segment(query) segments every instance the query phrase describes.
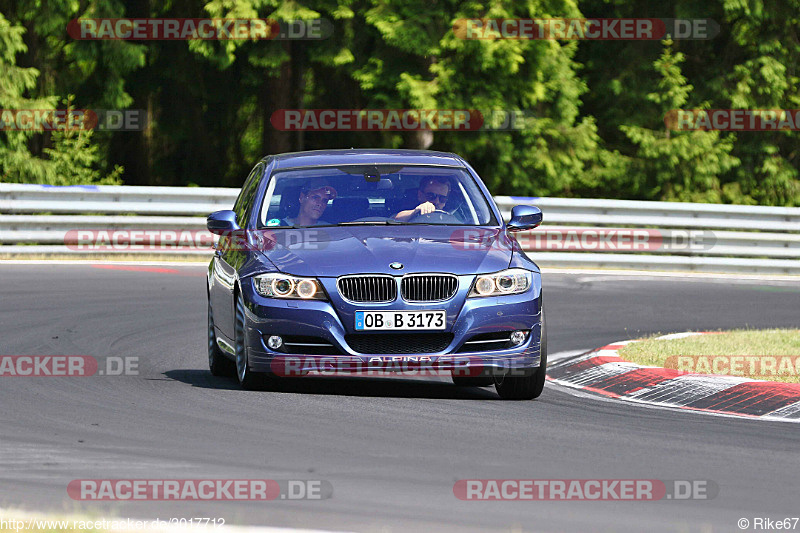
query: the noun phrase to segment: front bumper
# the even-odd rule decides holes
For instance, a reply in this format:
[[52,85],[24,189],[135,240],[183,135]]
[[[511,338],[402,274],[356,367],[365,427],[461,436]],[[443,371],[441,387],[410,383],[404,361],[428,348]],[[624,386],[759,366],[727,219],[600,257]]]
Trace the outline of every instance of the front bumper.
[[[453,299],[446,303],[413,305],[396,302],[390,306],[351,305],[341,300],[329,290],[330,301],[279,300],[260,296],[247,281],[243,280],[242,288],[246,304],[246,327],[249,365],[254,372],[268,372],[280,375],[303,375],[310,372],[353,374],[383,372],[411,373],[417,375],[454,375],[473,376],[506,374],[510,371],[534,370],[541,364],[541,285],[538,281],[524,294],[482,298],[465,298],[472,283],[466,278]],[[347,337],[360,334],[353,330],[353,318],[355,309],[398,310],[443,309],[447,311],[447,332],[453,338],[444,349],[431,353],[357,353],[347,341]],[[323,354],[287,353],[270,349],[264,340],[271,335],[312,337],[322,339],[333,347],[332,352]],[[492,350],[464,349],[465,343],[476,335],[513,330],[528,331],[527,339],[520,346]]]

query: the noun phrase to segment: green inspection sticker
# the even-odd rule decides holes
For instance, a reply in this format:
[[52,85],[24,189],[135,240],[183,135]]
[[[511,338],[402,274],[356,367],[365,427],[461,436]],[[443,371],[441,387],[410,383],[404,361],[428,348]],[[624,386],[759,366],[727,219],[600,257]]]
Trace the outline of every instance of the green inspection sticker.
[[280,225],[280,219],[271,219],[267,222],[267,226],[276,226]]

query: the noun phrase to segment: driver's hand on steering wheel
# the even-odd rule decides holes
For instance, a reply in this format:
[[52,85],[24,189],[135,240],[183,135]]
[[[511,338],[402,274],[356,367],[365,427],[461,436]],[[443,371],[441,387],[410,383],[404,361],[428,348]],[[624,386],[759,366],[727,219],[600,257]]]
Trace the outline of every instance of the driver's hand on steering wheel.
[[434,204],[430,202],[425,202],[416,207],[415,211],[415,215],[423,215],[428,214],[433,212],[437,209]]

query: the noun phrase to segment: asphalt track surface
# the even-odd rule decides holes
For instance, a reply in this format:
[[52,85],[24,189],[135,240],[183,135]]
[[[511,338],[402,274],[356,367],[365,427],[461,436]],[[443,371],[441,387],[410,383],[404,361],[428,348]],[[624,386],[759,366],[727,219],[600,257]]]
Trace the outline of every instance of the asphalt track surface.
[[[0,265],[0,355],[52,355],[139,356],[140,376],[0,378],[0,506],[46,511],[81,511],[96,517],[128,516],[146,519],[178,517],[224,517],[227,523],[363,531],[491,530],[544,531],[737,531],[738,518],[769,517],[775,519],[800,515],[800,431],[797,424],[729,418],[643,407],[569,392],[549,383],[539,401],[502,402],[491,388],[459,389],[442,379],[297,378],[278,392],[243,392],[232,379],[213,378],[206,369],[204,266],[184,266],[152,271],[134,271],[79,265]],[[552,274],[544,276],[550,352],[591,348],[648,333],[740,327],[797,326],[800,313],[800,284]],[[66,486],[72,479],[154,479],[215,478],[322,479],[333,484],[333,497],[322,501],[215,502],[78,502],[67,497]],[[721,489],[716,499],[703,501],[611,502],[459,501],[452,492],[456,479],[712,479]]]

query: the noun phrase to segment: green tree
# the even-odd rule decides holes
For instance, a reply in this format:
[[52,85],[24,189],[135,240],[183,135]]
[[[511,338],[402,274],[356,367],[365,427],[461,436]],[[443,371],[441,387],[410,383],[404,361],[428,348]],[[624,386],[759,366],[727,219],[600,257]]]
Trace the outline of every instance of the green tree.
[[[796,0],[769,0],[757,2],[741,2],[737,0],[721,0],[727,30],[720,47],[720,54],[714,57],[719,74],[709,87],[720,94],[725,107],[745,109],[800,109],[800,76],[796,70],[800,59],[800,42],[797,31],[800,20],[800,3]],[[724,177],[730,188],[740,191],[742,201],[772,205],[800,206],[800,181],[798,177],[800,132],[796,131],[744,132],[739,134],[734,152],[743,162]]]
[[[96,144],[92,142],[92,131],[75,131],[67,127],[63,130],[55,131],[51,137],[52,147],[44,147],[44,157],[39,157],[31,151],[29,146],[36,137],[41,137],[42,133],[31,130],[11,130],[0,132],[0,175],[3,181],[63,185],[97,183],[118,183],[122,168],[117,166],[112,173],[106,176],[100,168],[103,161]],[[21,67],[16,64],[16,56],[26,51],[27,47],[23,41],[24,28],[12,24],[0,13],[0,69],[4,74],[0,86],[0,108],[6,118],[13,117],[13,110],[52,110],[57,102],[57,96],[30,98],[25,95],[35,90],[39,73],[38,69]],[[72,108],[72,97],[65,100],[68,115]]]
[[611,162],[613,155],[602,151],[593,118],[579,116],[582,94],[588,89],[578,75],[580,67],[573,59],[578,44],[546,40],[463,39],[452,28],[464,18],[545,18],[555,16],[581,17],[577,6],[568,0],[552,2],[535,1],[517,5],[501,3],[483,4],[473,2],[432,4],[423,0],[401,1],[372,0],[366,9],[356,10],[356,20],[364,19],[365,33],[376,34],[366,49],[355,49],[352,76],[359,83],[365,107],[380,107],[438,109],[471,109],[490,112],[526,112],[524,129],[503,131],[451,132],[440,130],[427,134],[389,135],[387,145],[448,150],[464,154],[474,165],[495,193],[524,195],[565,194],[589,186]]
[[[630,185],[631,193],[641,198],[686,201],[719,202],[730,197],[731,190],[724,190],[718,177],[739,165],[739,159],[731,155],[736,137],[732,134],[723,134],[718,131],[701,131],[679,132],[671,131],[663,121],[661,129],[650,129],[641,126],[625,125],[619,127],[638,148],[637,157],[631,166]],[[658,116],[666,117],[670,111],[684,108],[693,89],[681,72],[680,64],[685,60],[683,54],[672,52],[673,41],[664,40],[664,49],[661,57],[652,64],[660,77],[657,90],[648,95],[648,99],[658,107]],[[708,103],[704,102],[692,108],[708,108]]]
[[[48,157],[52,172],[48,183],[55,185],[94,184],[116,185],[121,183],[120,178],[123,172],[123,167],[116,165],[109,174],[103,175],[100,167],[103,160],[99,154],[100,147],[93,140],[93,130],[83,127],[69,127],[54,131],[52,135],[53,148],[45,148],[44,152]],[[63,100],[68,115],[74,108],[73,104],[74,96],[70,96]]]
[[[582,77],[591,89],[584,96],[583,113],[597,118],[598,132],[606,149],[618,151],[638,166],[621,176],[613,176],[592,194],[618,190],[621,197],[662,199],[677,198],[772,205],[800,205],[798,131],[738,132],[734,137],[724,133],[719,142],[733,142],[729,155],[738,159],[738,163],[719,173],[710,182],[708,177],[689,178],[688,183],[683,175],[675,175],[675,186],[650,188],[641,175],[643,161],[638,160],[642,146],[638,141],[649,142],[635,134],[637,127],[656,131],[662,118],[649,95],[662,90],[654,85],[651,66],[661,52],[658,41],[599,41],[581,43],[577,57],[585,66]],[[695,0],[671,0],[655,3],[638,0],[580,0],[581,10],[589,17],[617,17],[710,18],[719,24],[721,33],[710,39],[676,40],[672,48],[683,55],[682,73],[693,86],[688,107],[697,108],[703,101],[712,109],[798,109],[800,85],[796,68],[800,54],[796,30],[800,17],[800,3],[796,0],[766,0],[762,1],[718,0],[699,2]],[[690,159],[698,145],[688,142],[682,160]],[[710,167],[703,170],[704,175],[714,170]],[[633,127],[627,131],[619,125]]]
[[[5,110],[32,109],[53,109],[56,102],[55,97],[37,98],[27,98],[26,93],[35,88],[39,71],[33,68],[24,68],[16,65],[16,56],[28,49],[23,41],[24,28],[18,25],[12,25],[0,12],[0,70],[3,74],[0,78],[0,108],[3,112],[4,122],[13,117],[13,111]],[[6,131],[0,131],[0,175],[3,181],[23,181],[46,182],[53,174],[52,166],[48,161],[33,157],[28,147],[28,142],[34,134],[29,131],[17,131],[10,129]]]

